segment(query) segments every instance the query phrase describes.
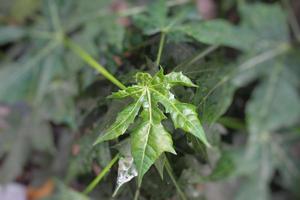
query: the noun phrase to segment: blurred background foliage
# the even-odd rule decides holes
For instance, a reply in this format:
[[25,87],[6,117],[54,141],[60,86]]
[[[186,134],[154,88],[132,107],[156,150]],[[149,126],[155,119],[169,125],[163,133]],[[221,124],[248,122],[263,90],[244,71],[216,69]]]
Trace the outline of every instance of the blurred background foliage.
[[[82,199],[110,199],[116,185],[118,167],[114,166],[109,174],[88,197],[81,192],[107,164],[118,151],[125,152],[113,142],[93,146],[94,139],[115,120],[116,114],[127,104],[105,98],[118,88],[96,72],[66,44],[66,37],[78,45],[126,85],[133,83],[133,75],[140,70],[154,74],[159,68],[152,63],[156,59],[161,33],[166,35],[161,64],[165,71],[181,71],[195,82],[200,88],[175,88],[174,92],[181,101],[195,104],[209,140],[214,147],[207,149],[193,138],[186,140],[181,130],[175,130],[169,121],[164,122],[173,137],[178,155],[167,155],[169,159],[177,181],[188,199],[235,199],[240,200],[299,199],[300,171],[300,47],[300,3],[296,0],[239,0],[200,0],[194,1],[184,0],[156,1],[136,0],[0,0],[0,188],[15,181],[31,192],[28,198],[34,200],[46,198],[55,200]],[[163,181],[154,167],[145,176],[141,190],[140,199],[180,199],[170,177],[165,173]],[[132,199],[136,188],[136,181],[131,181],[121,188],[115,199]]]

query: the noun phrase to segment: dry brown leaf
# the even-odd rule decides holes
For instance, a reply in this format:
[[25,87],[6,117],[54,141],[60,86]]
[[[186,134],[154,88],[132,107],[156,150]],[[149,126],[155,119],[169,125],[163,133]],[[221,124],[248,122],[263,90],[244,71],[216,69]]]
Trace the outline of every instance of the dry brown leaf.
[[54,183],[50,178],[49,180],[44,183],[44,184],[39,187],[35,187],[29,186],[27,189],[27,199],[30,200],[40,200],[51,195],[54,189]]

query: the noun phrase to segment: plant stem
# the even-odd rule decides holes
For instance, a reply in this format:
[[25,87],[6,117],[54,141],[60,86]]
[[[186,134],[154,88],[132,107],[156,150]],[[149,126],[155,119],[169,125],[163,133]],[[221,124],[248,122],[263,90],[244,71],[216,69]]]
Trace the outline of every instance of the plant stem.
[[110,170],[112,166],[116,163],[119,158],[119,154],[117,154],[109,163],[101,172],[87,187],[83,192],[83,194],[87,195],[89,193],[95,188],[97,184],[99,184],[102,179]]
[[109,72],[93,58],[84,50],[79,46],[75,43],[70,40],[71,39],[65,38],[64,37],[64,42],[66,46],[67,46],[76,54],[81,58],[93,68],[97,70],[100,73],[107,79],[113,83],[117,86],[122,89],[124,89],[127,87],[124,85]]
[[283,0],[283,3],[286,8],[288,12],[289,22],[292,30],[297,41],[300,42],[300,26],[298,24],[297,19],[295,15],[295,13],[292,7],[291,8],[291,4],[289,0]]
[[153,37],[152,38],[141,43],[135,46],[131,47],[128,48],[127,51],[130,52],[137,50],[137,49],[145,47],[155,42],[157,42],[155,41],[159,38],[155,36]]
[[192,65],[199,60],[203,58],[215,50],[220,46],[218,45],[213,45],[211,46],[210,46],[203,51],[202,51],[194,56],[194,57],[191,58],[191,60],[183,62],[184,63],[181,63],[174,68],[174,70],[179,69],[184,66],[184,67],[188,67]]
[[161,58],[162,53],[165,40],[166,34],[167,33],[163,31],[162,33],[161,31],[161,36],[159,45],[159,49],[158,50],[156,62],[155,62],[157,66],[159,66]]
[[140,191],[140,187],[139,185],[136,191],[134,196],[134,200],[138,200],[139,199]]
[[173,171],[169,162],[168,159],[166,159],[166,163],[165,164],[166,170],[168,173],[178,193],[181,199],[182,200],[187,200],[187,198],[184,193],[181,189],[175,178],[174,173],[173,175]]
[[210,53],[215,50],[220,46],[218,45],[213,45],[209,47],[202,52],[196,56],[185,65],[189,66],[193,64],[199,60],[200,59],[204,57]]
[[58,11],[55,1],[49,0],[48,1],[49,6],[51,21],[52,19],[52,24],[55,30],[56,31],[60,33],[64,32],[63,31],[59,17]]

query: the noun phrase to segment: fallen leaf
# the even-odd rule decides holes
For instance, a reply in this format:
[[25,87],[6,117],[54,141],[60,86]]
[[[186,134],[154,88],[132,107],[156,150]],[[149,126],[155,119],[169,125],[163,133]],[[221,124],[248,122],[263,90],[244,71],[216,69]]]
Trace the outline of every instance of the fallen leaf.
[[27,189],[27,199],[30,200],[40,200],[51,195],[54,189],[54,184],[52,180],[50,178],[49,180],[44,183],[44,184],[39,187],[35,187],[29,186]]

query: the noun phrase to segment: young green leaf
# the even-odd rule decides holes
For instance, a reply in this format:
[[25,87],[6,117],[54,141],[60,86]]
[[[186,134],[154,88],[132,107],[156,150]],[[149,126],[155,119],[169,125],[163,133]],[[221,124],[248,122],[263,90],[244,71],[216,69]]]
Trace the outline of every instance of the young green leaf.
[[173,86],[178,85],[197,87],[191,80],[180,72],[173,72],[165,76],[162,69],[152,77],[149,73],[136,73],[136,80],[137,84],[115,93],[111,96],[117,98],[132,97],[135,102],[126,107],[122,112],[120,112],[116,120],[103,136],[100,136],[95,143],[97,143],[116,138],[125,132],[138,114],[139,110],[142,109],[140,116],[137,121],[136,126],[131,135],[131,150],[138,173],[138,182],[141,184],[143,176],[149,169],[159,158],[164,152],[176,153],[173,147],[173,143],[171,135],[165,129],[161,123],[166,117],[159,106],[161,104],[165,109],[166,113],[170,113],[172,119],[176,128],[180,128],[200,139],[206,146],[210,146],[203,130],[196,111],[195,106],[186,103],[182,103],[175,99],[175,96],[169,91]]
[[118,99],[124,98],[132,96],[137,95],[142,92],[142,89],[138,86],[130,86],[132,87],[127,87],[127,88],[123,90],[119,90],[118,92],[114,92],[113,94],[109,96],[109,98],[113,98]]

